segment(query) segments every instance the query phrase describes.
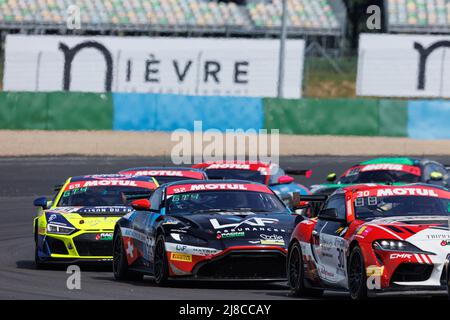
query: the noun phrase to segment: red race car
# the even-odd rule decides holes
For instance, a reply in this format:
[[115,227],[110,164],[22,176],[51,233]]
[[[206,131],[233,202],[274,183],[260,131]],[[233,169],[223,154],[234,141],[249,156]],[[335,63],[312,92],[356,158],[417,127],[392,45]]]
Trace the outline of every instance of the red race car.
[[246,180],[264,184],[269,186],[269,188],[275,192],[285,204],[292,208],[293,206],[293,193],[304,194],[309,194],[309,189],[301,184],[295,182],[295,179],[287,174],[300,175],[308,178],[312,175],[312,170],[304,170],[288,169],[284,170],[274,163],[267,163],[259,161],[217,161],[213,162],[207,162],[194,165],[193,168],[204,170],[210,179],[233,179]]
[[302,196],[302,200],[326,202],[316,218],[304,220],[296,226],[290,241],[287,266],[290,287],[295,296],[320,296],[324,289],[347,290],[353,299],[364,299],[370,294],[393,290],[445,290],[446,280],[445,260],[450,253],[450,233],[449,229],[450,207],[450,192],[442,187],[423,184],[412,184],[402,186],[358,185],[340,189],[329,196]]

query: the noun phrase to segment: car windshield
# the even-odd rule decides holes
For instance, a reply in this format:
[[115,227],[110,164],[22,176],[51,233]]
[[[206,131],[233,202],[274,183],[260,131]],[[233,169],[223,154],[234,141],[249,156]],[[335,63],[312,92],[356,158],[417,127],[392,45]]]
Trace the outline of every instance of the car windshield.
[[174,176],[157,176],[155,177],[154,177],[158,182],[160,185],[171,182],[174,182],[187,180],[191,180],[194,179],[190,177]]
[[420,176],[416,175],[406,172],[402,171],[384,170],[377,170],[373,171],[367,171],[363,172],[359,171],[353,173],[351,172],[344,176],[339,179],[339,183],[344,184],[370,183],[415,183],[420,181]]
[[206,171],[209,179],[216,179],[239,180],[245,180],[265,184],[267,176],[262,174],[258,171],[250,170],[232,169],[234,170],[218,169],[209,169]]
[[69,190],[64,191],[57,206],[59,207],[74,206],[119,206],[128,205],[130,201],[127,200],[127,196],[136,195],[146,195],[150,196],[152,190],[146,188],[118,186],[98,186],[94,187],[86,187]]
[[354,202],[356,218],[364,220],[385,217],[408,216],[450,216],[450,200],[445,198],[432,197],[428,196],[414,196],[409,195],[405,196],[363,197],[356,198]]
[[226,211],[231,212],[243,212],[268,213],[289,213],[286,208],[276,195],[270,193],[247,191],[236,191],[222,190],[220,191],[208,191],[192,192],[170,195],[167,196],[167,206],[169,213],[184,213],[188,214],[207,213],[222,212]]

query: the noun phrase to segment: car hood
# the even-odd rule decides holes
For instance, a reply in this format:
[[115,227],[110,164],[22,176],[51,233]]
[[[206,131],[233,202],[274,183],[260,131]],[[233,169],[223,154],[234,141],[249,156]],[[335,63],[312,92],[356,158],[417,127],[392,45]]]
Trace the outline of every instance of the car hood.
[[132,211],[132,208],[127,206],[111,206],[107,207],[103,206],[95,206],[91,207],[85,206],[87,207],[60,207],[48,209],[44,213],[46,217],[47,223],[62,224],[72,226],[80,230],[99,230],[113,229],[115,224],[120,217]]
[[204,214],[196,214],[180,216],[172,216],[172,218],[181,221],[178,225],[173,221],[171,222],[172,230],[182,230],[191,234],[196,235],[210,242],[216,243],[219,242],[220,246],[257,245],[263,245],[286,246],[295,225],[296,216],[288,213],[272,214],[236,213],[222,212],[224,213]]
[[439,243],[439,241],[448,240],[450,245],[449,217],[443,216],[403,216],[399,217],[379,218],[366,223],[357,232],[363,234],[370,231],[370,226],[374,226],[376,229],[384,231],[395,237],[399,237],[404,240],[414,242],[431,241]]

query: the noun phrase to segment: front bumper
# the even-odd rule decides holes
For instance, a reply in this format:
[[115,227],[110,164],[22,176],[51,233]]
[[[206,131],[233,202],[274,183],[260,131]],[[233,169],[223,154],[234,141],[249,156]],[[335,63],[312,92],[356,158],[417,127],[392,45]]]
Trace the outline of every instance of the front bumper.
[[61,263],[74,263],[82,261],[95,262],[111,262],[113,253],[112,250],[112,238],[113,230],[103,230],[99,231],[79,231],[70,235],[60,235],[52,234],[38,235],[37,240],[38,257],[42,262]]
[[281,247],[263,246],[254,246],[250,247],[231,247],[217,254],[204,256],[187,255],[179,252],[167,252],[171,277],[197,280],[240,281],[282,281],[286,280],[286,253],[285,249]]
[[440,261],[439,256],[430,254],[420,254],[373,250],[369,245],[364,248],[365,253],[364,257],[366,266],[366,273],[370,278],[369,269],[375,270],[379,279],[378,284],[375,288],[371,288],[373,292],[410,291],[439,291],[444,288],[445,282],[444,261]]

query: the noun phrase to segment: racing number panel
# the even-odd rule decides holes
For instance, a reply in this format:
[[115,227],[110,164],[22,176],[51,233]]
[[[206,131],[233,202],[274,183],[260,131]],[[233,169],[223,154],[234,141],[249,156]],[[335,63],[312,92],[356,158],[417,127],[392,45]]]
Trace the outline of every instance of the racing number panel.
[[[325,220],[319,218],[312,234],[313,239],[312,244],[312,251],[318,264],[318,271],[325,285],[333,287],[337,286],[341,286],[346,283],[347,274],[346,269],[346,240],[343,238],[347,229],[347,223]],[[322,209],[336,208],[338,214],[338,218],[345,220],[346,216],[346,207],[344,194],[338,194],[329,198]]]

